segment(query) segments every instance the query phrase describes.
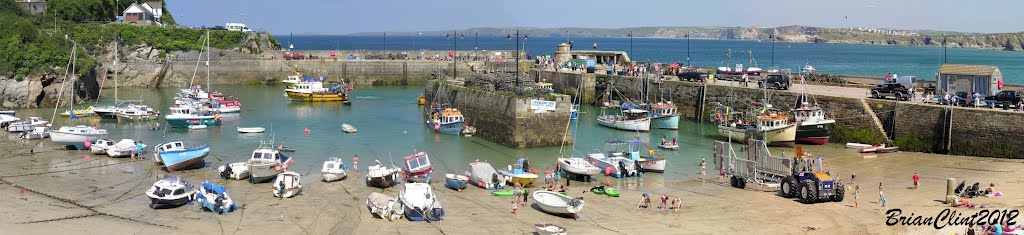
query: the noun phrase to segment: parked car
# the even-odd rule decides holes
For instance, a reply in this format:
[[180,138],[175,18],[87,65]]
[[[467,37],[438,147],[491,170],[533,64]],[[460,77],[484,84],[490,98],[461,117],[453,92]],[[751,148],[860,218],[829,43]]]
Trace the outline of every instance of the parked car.
[[788,90],[791,86],[791,81],[789,75],[785,74],[770,74],[765,78],[759,81],[758,82],[758,87],[762,88],[784,90]]
[[287,60],[300,60],[305,58],[302,54],[294,52],[285,52],[283,56],[284,59]]
[[703,80],[703,79],[708,77],[708,73],[704,72],[702,72],[699,70],[693,69],[695,70],[691,70],[678,73],[677,76],[680,80],[684,80],[694,82],[698,82]]
[[1001,107],[1004,109],[1008,109],[1012,106],[1018,108],[1017,106],[1021,101],[1024,95],[1024,91],[1014,91],[1001,91],[995,95],[986,97],[985,100],[989,100],[994,102],[993,106]]
[[909,99],[908,93],[908,89],[901,84],[897,83],[886,83],[875,87],[870,90],[870,93],[873,98],[882,99],[886,98],[891,96],[898,100],[904,101]]

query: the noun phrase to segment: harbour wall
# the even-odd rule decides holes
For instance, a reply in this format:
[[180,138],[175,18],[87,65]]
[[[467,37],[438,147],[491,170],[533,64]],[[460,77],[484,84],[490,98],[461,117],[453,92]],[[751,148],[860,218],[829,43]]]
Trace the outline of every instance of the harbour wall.
[[[1024,113],[993,110],[942,106],[872,99],[816,95],[812,97],[837,123],[830,140],[834,143],[858,142],[863,143],[886,143],[897,146],[904,151],[908,151],[1005,158],[1024,158],[1024,137],[1024,133],[1014,127],[1024,122]],[[738,111],[749,111],[753,102],[760,102],[765,95],[764,91],[753,87],[741,87],[681,81],[664,81],[659,83],[649,80],[646,87],[649,100],[670,100],[677,104],[682,117],[711,125],[711,116],[718,104],[727,105]],[[556,84],[570,84],[566,86],[553,85],[557,93],[575,94],[574,85],[580,81],[597,84],[593,90],[583,90],[584,97],[591,94],[599,100],[604,100],[603,94],[608,86],[630,98],[640,97],[643,82],[635,77],[599,74],[586,74],[562,72],[536,72],[540,79]],[[773,106],[781,110],[788,110],[795,106],[798,93],[793,92],[770,90],[767,92]],[[623,97],[612,97],[619,101]],[[708,136],[717,136],[716,132]]]
[[[572,144],[571,135],[565,135],[570,113],[571,97],[566,95],[556,95],[545,97],[527,97],[515,96],[508,93],[487,91],[478,88],[461,86],[445,81],[427,80],[424,90],[426,100],[449,100],[454,108],[461,110],[468,124],[477,128],[477,132],[474,136],[496,143],[513,148],[525,148],[559,146],[563,143],[563,135],[565,144]],[[532,99],[550,99],[556,102],[556,110],[537,113],[530,109]]]

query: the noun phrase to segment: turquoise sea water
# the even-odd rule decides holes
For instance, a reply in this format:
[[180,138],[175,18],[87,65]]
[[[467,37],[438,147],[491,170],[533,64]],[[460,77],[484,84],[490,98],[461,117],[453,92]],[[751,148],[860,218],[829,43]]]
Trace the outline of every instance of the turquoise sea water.
[[[774,67],[796,71],[806,63],[814,65],[820,72],[838,74],[881,77],[890,72],[902,75],[913,75],[921,78],[934,79],[936,71],[943,60],[943,47],[881,46],[859,45],[784,43],[775,42]],[[275,38],[286,48],[290,40],[297,50],[327,50],[339,48],[343,50],[407,50],[453,50],[452,40],[437,36],[372,36],[297,36],[279,35]],[[704,40],[692,39],[689,44],[690,64],[715,67],[727,65],[727,50],[732,49],[732,64],[749,64],[749,51],[753,52],[754,59],[760,68],[772,68],[772,45],[770,41],[734,40]],[[1017,52],[971,49],[949,48],[945,55],[950,63],[997,65],[1008,83],[1024,84],[1024,52]],[[679,62],[685,64],[687,60],[687,39],[665,39],[633,38],[631,58],[638,61]],[[458,43],[458,50],[515,50],[516,42],[503,37],[465,35]],[[570,36],[567,40],[573,40],[575,49],[591,50],[596,41],[599,50],[617,50],[630,52],[630,38],[583,38]],[[566,41],[566,37],[557,37],[534,35],[525,40],[525,48],[533,55],[553,54],[558,43]]]

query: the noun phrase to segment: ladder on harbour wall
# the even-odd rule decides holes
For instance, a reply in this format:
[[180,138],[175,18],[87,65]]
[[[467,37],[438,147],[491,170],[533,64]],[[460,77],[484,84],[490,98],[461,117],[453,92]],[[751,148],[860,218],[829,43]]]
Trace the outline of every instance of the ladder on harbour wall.
[[696,108],[694,111],[694,117],[698,123],[704,123],[705,117],[703,119],[706,100],[706,90],[707,86],[706,84],[702,84],[697,91],[698,92],[696,102]]

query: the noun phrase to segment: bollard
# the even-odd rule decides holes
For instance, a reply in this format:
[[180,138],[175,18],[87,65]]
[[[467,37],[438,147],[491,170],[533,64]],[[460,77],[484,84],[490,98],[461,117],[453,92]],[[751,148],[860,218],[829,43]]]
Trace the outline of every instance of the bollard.
[[946,192],[945,203],[948,204],[953,203],[953,199],[954,201],[956,197],[954,194],[955,194],[956,180],[955,178],[947,178],[947,183]]

